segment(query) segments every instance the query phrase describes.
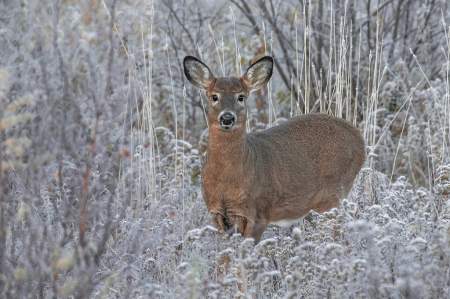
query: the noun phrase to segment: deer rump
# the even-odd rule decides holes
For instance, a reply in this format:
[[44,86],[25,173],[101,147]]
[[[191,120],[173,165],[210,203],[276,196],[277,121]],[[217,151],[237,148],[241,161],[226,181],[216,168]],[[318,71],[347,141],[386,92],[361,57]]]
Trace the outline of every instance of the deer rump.
[[258,242],[267,226],[285,227],[300,221],[312,210],[321,213],[339,205],[339,200],[346,197],[352,186],[354,179],[365,161],[365,150],[363,140],[358,130],[346,120],[324,114],[307,114],[293,118],[282,124],[263,131],[246,134],[245,151],[230,163],[217,161],[210,163],[208,152],[202,171],[202,191],[205,202],[216,226],[220,232],[228,233],[239,232],[245,237],[253,237]]

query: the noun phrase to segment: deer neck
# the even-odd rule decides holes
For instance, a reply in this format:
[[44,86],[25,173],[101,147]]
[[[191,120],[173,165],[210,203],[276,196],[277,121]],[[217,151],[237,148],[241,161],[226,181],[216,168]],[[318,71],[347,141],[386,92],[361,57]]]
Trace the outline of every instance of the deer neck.
[[231,168],[235,171],[242,170],[244,164],[248,149],[246,138],[245,126],[242,126],[230,132],[224,132],[213,126],[211,126],[209,131],[210,135],[208,154],[208,164],[212,164],[219,169],[224,169]]

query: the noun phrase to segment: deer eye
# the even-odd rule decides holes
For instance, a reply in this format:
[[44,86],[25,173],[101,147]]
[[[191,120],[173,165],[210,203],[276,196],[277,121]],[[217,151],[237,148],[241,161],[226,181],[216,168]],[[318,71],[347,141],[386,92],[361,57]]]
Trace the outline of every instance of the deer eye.
[[244,100],[244,96],[242,95],[241,95],[238,97],[238,101],[241,102],[245,101]]
[[212,98],[212,99],[214,102],[218,101],[218,99],[217,95],[213,95]]

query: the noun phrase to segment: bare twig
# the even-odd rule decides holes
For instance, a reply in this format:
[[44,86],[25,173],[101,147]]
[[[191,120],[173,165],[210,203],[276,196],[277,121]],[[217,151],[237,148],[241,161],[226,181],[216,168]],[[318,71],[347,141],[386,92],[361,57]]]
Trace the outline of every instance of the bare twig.
[[[246,1],[241,0],[241,4],[238,3],[237,0],[229,0],[238,7],[241,12],[245,15],[252,25],[255,34],[259,35],[261,31],[251,11],[251,10]],[[288,89],[294,88],[294,93],[297,94],[296,86],[291,86],[290,80],[283,69],[279,61],[275,55],[273,55],[275,66],[283,82]],[[280,39],[280,34],[282,34],[281,30],[276,31],[277,35]],[[291,59],[286,59],[286,55],[285,57],[286,63],[291,63]],[[292,70],[293,70],[295,74],[295,67],[291,66]],[[274,25],[269,21],[272,26]],[[284,43],[283,46],[284,48]]]

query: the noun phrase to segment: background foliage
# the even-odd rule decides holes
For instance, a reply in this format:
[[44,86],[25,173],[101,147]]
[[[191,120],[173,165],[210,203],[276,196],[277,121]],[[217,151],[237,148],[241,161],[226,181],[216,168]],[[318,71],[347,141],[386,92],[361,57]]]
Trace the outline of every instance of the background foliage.
[[[8,0],[0,2],[0,298],[232,298],[241,296],[263,298],[450,298],[449,123],[449,2],[444,0],[328,1],[266,1],[144,0],[24,1]],[[185,55],[195,55],[208,64],[216,76],[238,76],[258,58],[266,54],[275,57],[276,69],[268,87],[252,94],[248,127],[251,132],[275,125],[292,116],[312,112],[321,112],[343,117],[356,124],[366,140],[368,159],[347,199],[339,207],[296,228],[267,230],[261,243],[254,247],[251,241],[234,235],[230,240],[217,237],[209,221],[200,190],[201,156],[209,143],[205,114],[207,99],[186,82],[181,62]],[[231,255],[231,272],[224,276],[218,272],[218,262],[225,253]],[[248,276],[243,293],[238,290],[239,270]],[[340,239],[332,238],[335,229],[340,228]]]

